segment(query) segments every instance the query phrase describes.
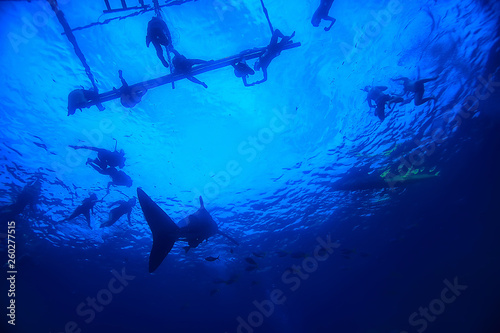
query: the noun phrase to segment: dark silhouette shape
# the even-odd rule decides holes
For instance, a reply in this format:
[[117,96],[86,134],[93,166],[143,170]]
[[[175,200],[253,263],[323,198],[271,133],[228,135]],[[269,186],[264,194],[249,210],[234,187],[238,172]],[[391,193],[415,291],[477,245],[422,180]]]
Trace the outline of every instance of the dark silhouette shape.
[[123,168],[126,159],[124,156],[125,154],[123,150],[117,151],[115,144],[115,149],[113,152],[105,149],[87,146],[76,146],[71,145],[68,146],[76,150],[79,149],[84,149],[93,151],[97,152],[97,158],[93,160],[89,158],[86,164],[93,163],[98,166],[102,169],[109,167],[116,167]]
[[41,191],[41,180],[37,177],[35,180],[23,187],[21,191],[17,196],[14,203],[0,208],[0,221],[12,221],[25,210],[26,206],[30,206],[34,210],[36,204],[39,198]]
[[329,31],[332,27],[336,21],[336,19],[332,17],[329,16],[329,12],[334,1],[335,0],[320,0],[320,4],[318,8],[313,15],[311,22],[314,27],[318,27],[320,24],[322,20],[331,21],[331,23],[329,27],[325,27],[324,29],[325,31]]
[[164,21],[159,17],[154,17],[148,22],[146,41],[147,48],[152,43],[156,50],[158,58],[167,69],[169,66],[168,62],[164,58],[162,46],[166,48],[167,56],[169,51],[172,47],[172,38],[168,27]]
[[104,107],[99,102],[99,93],[93,90],[88,90],[81,88],[83,89],[77,89],[70,92],[68,96],[68,116],[75,114],[76,110],[88,107],[89,102],[96,105],[100,111],[104,111]]
[[286,36],[282,34],[280,30],[276,29],[273,34],[270,42],[263,54],[259,58],[255,63],[254,68],[256,71],[262,69],[263,75],[263,79],[254,83],[250,84],[250,86],[262,83],[266,81],[268,76],[267,69],[273,59],[280,55],[284,48],[287,44],[291,43],[291,39],[296,35],[294,31],[291,36]]
[[431,100],[437,101],[437,98],[433,96],[427,98],[423,98],[424,93],[425,91],[424,84],[428,82],[437,80],[438,77],[413,81],[406,77],[401,77],[396,79],[391,79],[394,81],[401,81],[404,88],[404,92],[400,96],[408,95],[410,93],[414,93],[414,102],[416,106],[421,105]]
[[132,179],[124,171],[118,170],[114,167],[102,168],[98,165],[92,162],[88,162],[88,164],[101,174],[110,176],[112,180],[108,183],[107,190],[108,194],[111,185],[116,186],[121,186],[132,187]]
[[[375,108],[375,114],[382,122],[385,118],[385,109],[386,103],[390,108],[390,104],[400,103],[404,101],[403,98],[385,94],[382,92],[388,89],[388,88],[384,86],[377,86],[373,87],[367,86],[362,90],[368,93],[368,94],[366,99],[370,108]],[[376,103],[373,105],[372,101]]]
[[128,223],[131,227],[131,214],[132,210],[136,203],[136,198],[134,197],[127,201],[122,200],[114,202],[107,207],[110,208],[114,206],[119,206],[114,208],[110,211],[108,221],[102,223],[100,228],[112,226],[119,218],[125,214],[127,214]]
[[194,77],[189,75],[192,69],[193,65],[206,63],[206,61],[198,59],[188,59],[175,50],[171,50],[175,55],[172,61],[174,68],[174,74],[182,74],[187,75],[187,79],[194,83],[202,85],[205,89],[208,86],[203,82]]
[[62,220],[62,222],[71,220],[80,215],[84,215],[88,224],[89,228],[92,229],[91,225],[90,216],[90,212],[94,213],[93,208],[96,203],[100,201],[97,198],[96,194],[92,193],[89,197],[83,200],[81,205],[77,207],[73,213],[68,217]]
[[188,216],[176,224],[172,220],[142,189],[138,188],[137,191],[138,197],[142,210],[150,228],[153,236],[153,244],[149,260],[149,272],[151,273],[157,269],[172,248],[175,242],[179,240],[188,242],[189,248],[194,248],[204,241],[216,234],[223,235],[234,243],[238,244],[234,239],[219,230],[216,223],[205,208],[201,196],[200,199],[200,207],[195,213]]
[[[147,90],[146,88],[143,88],[139,85],[133,85],[131,88],[123,77],[123,73],[122,70],[119,70],[119,77],[123,86],[119,88],[120,94],[120,100],[123,107],[130,108],[135,107],[142,99],[142,97],[146,94]],[[114,88],[113,90],[115,91],[118,89]]]
[[234,73],[236,77],[242,78],[242,80],[245,86],[251,86],[247,83],[247,79],[249,75],[254,75],[255,71],[246,63],[244,59],[242,59],[233,64],[232,65],[234,69]]

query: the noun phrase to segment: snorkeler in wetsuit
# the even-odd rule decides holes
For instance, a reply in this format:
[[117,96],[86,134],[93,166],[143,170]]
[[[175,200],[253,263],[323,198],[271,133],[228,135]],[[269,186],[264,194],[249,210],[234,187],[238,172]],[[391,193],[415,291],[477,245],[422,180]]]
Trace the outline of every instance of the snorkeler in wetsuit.
[[336,19],[332,17],[329,16],[329,12],[331,8],[334,1],[335,0],[320,0],[320,4],[318,8],[313,15],[311,22],[314,27],[318,27],[322,20],[331,21],[331,23],[329,27],[325,27],[324,29],[325,31],[329,31],[332,27],[336,21]]
[[[388,89],[387,87],[383,86],[377,86],[373,87],[367,86],[362,90],[368,93],[367,97],[366,99],[370,108],[375,108],[375,114],[382,122],[385,118],[385,111],[386,103],[389,107],[391,104],[404,102],[403,98],[385,94],[384,91]],[[376,102],[374,106],[372,102]]]
[[268,76],[267,69],[273,59],[280,55],[286,45],[288,45],[291,40],[295,35],[294,31],[291,36],[287,36],[283,35],[280,30],[276,29],[273,33],[271,40],[269,44],[264,52],[255,63],[254,68],[256,70],[262,69],[263,75],[263,79],[254,83],[250,84],[250,86],[262,83],[266,81]]
[[81,88],[83,89],[77,89],[70,92],[68,96],[68,116],[75,114],[76,110],[81,109],[88,106],[89,103],[94,103],[101,112],[105,109],[99,101],[99,93],[93,90],[88,90]]
[[193,65],[206,63],[206,61],[198,59],[188,59],[175,50],[171,50],[175,55],[172,61],[174,68],[174,74],[181,74],[188,75],[187,79],[194,83],[201,84],[205,89],[208,86],[203,82],[192,76],[189,76],[190,71],[191,72]]
[[401,81],[404,88],[404,92],[400,96],[408,95],[410,93],[414,93],[414,102],[416,106],[421,105],[431,100],[437,101],[437,98],[433,96],[427,98],[423,98],[424,93],[425,91],[424,84],[428,82],[437,80],[438,77],[428,79],[424,79],[413,81],[406,77],[401,77],[396,79],[391,79],[394,81]]
[[168,27],[164,21],[159,17],[153,17],[148,23],[146,40],[146,44],[148,48],[151,42],[156,50],[158,58],[167,69],[169,66],[168,62],[164,58],[162,46],[166,48],[167,56],[169,51],[172,47],[172,38]]
[[242,80],[245,86],[251,86],[247,83],[247,79],[249,75],[254,75],[255,71],[246,63],[244,59],[242,59],[232,64],[232,65],[234,69],[234,73],[236,77],[242,78]]
[[108,206],[108,208],[115,206],[119,206],[114,208],[110,211],[108,221],[102,223],[100,228],[112,226],[119,218],[125,214],[127,214],[128,223],[131,227],[131,214],[132,210],[136,203],[136,199],[135,197],[127,201],[121,200],[113,203]]
[[109,167],[116,167],[123,168],[126,159],[124,156],[125,154],[123,150],[117,151],[115,144],[115,149],[113,152],[105,149],[87,146],[76,146],[70,145],[70,147],[76,150],[79,149],[84,149],[94,151],[98,153],[97,158],[93,159],[88,159],[86,163],[88,164],[92,163],[98,166],[102,169]]
[[71,220],[80,215],[84,215],[88,224],[89,228],[93,229],[92,228],[91,225],[90,216],[90,212],[94,213],[93,208],[95,204],[100,201],[97,198],[96,194],[92,193],[89,197],[83,200],[81,205],[77,207],[73,213],[68,217],[62,220],[62,222]]
[[146,94],[147,90],[148,89],[144,88],[137,84],[130,87],[126,81],[123,77],[122,69],[118,71],[122,85],[119,89],[113,88],[114,91],[120,90],[120,99],[122,106],[128,108],[132,108],[136,106],[141,101],[143,96]]
[[124,172],[120,170],[118,170],[114,167],[102,168],[98,165],[94,163],[90,162],[88,164],[101,174],[110,176],[112,180],[108,183],[107,190],[108,194],[111,186],[121,186],[132,187],[132,181],[131,177]]
[[14,220],[17,216],[23,212],[26,206],[30,205],[33,210],[39,198],[41,191],[41,183],[40,178],[36,178],[35,180],[25,186],[15,199],[14,203],[0,208],[0,221],[9,221]]

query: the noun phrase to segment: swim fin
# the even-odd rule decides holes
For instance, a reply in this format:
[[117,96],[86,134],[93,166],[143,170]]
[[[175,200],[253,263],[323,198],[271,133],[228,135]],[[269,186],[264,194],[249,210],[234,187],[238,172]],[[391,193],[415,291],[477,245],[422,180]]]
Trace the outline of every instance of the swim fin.
[[149,272],[151,273],[156,270],[171,250],[179,235],[179,228],[167,214],[141,189],[137,188],[137,194],[142,210],[150,228],[153,236],[153,244],[150,255],[149,262]]

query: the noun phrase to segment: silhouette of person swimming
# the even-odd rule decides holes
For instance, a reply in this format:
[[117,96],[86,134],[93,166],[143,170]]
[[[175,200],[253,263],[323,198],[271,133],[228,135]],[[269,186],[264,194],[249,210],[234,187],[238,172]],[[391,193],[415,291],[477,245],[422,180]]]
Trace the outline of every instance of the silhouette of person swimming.
[[102,223],[100,228],[112,226],[119,218],[125,214],[127,214],[128,223],[131,227],[131,214],[132,210],[136,203],[136,198],[134,197],[127,201],[122,200],[114,202],[107,207],[110,208],[114,206],[119,206],[114,208],[110,211],[108,220]]
[[102,168],[98,165],[92,162],[87,163],[92,167],[98,172],[103,175],[107,175],[111,177],[111,182],[108,183],[107,190],[108,194],[111,186],[122,186],[131,187],[133,183],[131,177],[124,172],[113,167]]
[[80,215],[84,215],[90,229],[92,229],[91,225],[90,216],[90,212],[94,213],[93,208],[97,202],[101,201],[103,200],[98,200],[97,195],[93,193],[88,197],[83,200],[81,205],[76,208],[72,214],[68,217],[62,220],[61,222],[63,222],[71,220]]
[[332,27],[336,21],[336,19],[332,17],[329,16],[329,12],[331,8],[334,1],[335,0],[320,0],[320,4],[318,8],[313,15],[311,22],[314,27],[319,27],[320,24],[322,20],[328,21],[332,21],[329,27],[325,27],[324,29],[325,31],[329,31]]
[[70,147],[76,150],[79,149],[84,149],[93,151],[97,152],[97,158],[93,159],[88,158],[87,164],[92,163],[98,166],[102,169],[109,167],[116,167],[123,168],[126,159],[124,156],[125,154],[122,148],[119,152],[116,149],[116,144],[114,151],[110,151],[105,149],[87,146],[76,146],[70,145]]
[[88,90],[81,88],[83,89],[77,89],[70,92],[68,96],[68,116],[75,114],[76,110],[88,107],[89,103],[95,103],[99,110],[103,112],[104,108],[99,102],[99,93],[93,90]]
[[36,204],[39,198],[41,191],[41,181],[38,176],[35,180],[27,184],[16,197],[15,201],[11,204],[0,208],[0,220],[7,221],[14,220],[17,216],[23,212],[28,205],[34,210]]
[[399,96],[404,96],[410,93],[414,93],[414,102],[416,106],[421,105],[431,100],[437,101],[437,98],[433,96],[427,98],[423,98],[424,93],[425,91],[424,84],[428,82],[437,80],[439,78],[437,77],[426,79],[422,79],[414,81],[406,77],[402,77],[395,79],[391,79],[394,81],[401,81],[404,88],[404,92]]
[[182,74],[187,75],[187,79],[194,83],[202,85],[205,89],[208,86],[203,82],[194,77],[189,75],[192,69],[193,65],[206,63],[206,61],[198,59],[188,59],[175,50],[173,49],[172,51],[175,55],[172,61],[174,68],[174,74]]
[[263,75],[263,79],[254,83],[250,84],[250,86],[262,83],[266,81],[268,76],[267,69],[273,59],[280,55],[286,45],[290,43],[292,38],[296,35],[294,31],[291,36],[286,36],[279,30],[277,29],[273,32],[271,40],[269,44],[264,52],[255,63],[254,68],[257,71],[262,69]]
[[245,86],[249,86],[251,85],[247,83],[247,79],[249,75],[254,75],[255,71],[246,63],[244,59],[242,59],[232,64],[232,65],[234,69],[234,73],[236,77],[242,78],[242,80]]
[[[133,85],[131,88],[123,77],[123,73],[122,70],[119,70],[119,77],[123,86],[119,88],[120,94],[120,99],[122,106],[127,108],[131,108],[137,105],[142,99],[142,97],[147,93],[147,89],[143,88],[138,85]],[[116,91],[116,88],[113,89]]]
[[166,48],[167,55],[172,46],[172,38],[169,30],[167,25],[161,18],[155,16],[149,21],[147,29],[146,44],[148,48],[151,42],[156,50],[158,58],[167,69],[169,66],[168,62],[164,59],[163,50],[162,45]]
[[[403,98],[390,95],[382,93],[389,88],[383,86],[377,86],[373,87],[367,86],[362,90],[368,93],[367,97],[366,99],[370,108],[375,108],[375,114],[382,122],[385,118],[385,108],[387,104],[390,108],[390,104],[400,103],[404,101]],[[372,102],[376,102],[374,106]]]

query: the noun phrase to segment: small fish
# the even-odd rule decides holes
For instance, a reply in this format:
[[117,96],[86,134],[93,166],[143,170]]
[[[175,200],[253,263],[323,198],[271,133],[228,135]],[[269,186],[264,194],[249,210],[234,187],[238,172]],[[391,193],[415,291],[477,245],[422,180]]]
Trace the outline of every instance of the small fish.
[[219,260],[219,257],[221,256],[215,257],[217,258],[210,256],[208,257],[206,257],[205,260],[211,262],[216,261],[214,260]]
[[248,271],[252,271],[256,269],[258,267],[256,266],[247,266],[245,270]]
[[355,248],[354,250],[350,249],[341,249],[341,253],[345,255],[349,255],[354,253],[356,252]]
[[232,254],[234,253],[234,249],[232,247],[230,250],[231,255]]
[[257,265],[257,264],[254,259],[253,259],[249,257],[245,258],[245,261],[250,264],[253,265]]
[[222,279],[216,279],[212,281],[214,282],[212,283],[217,284],[227,284],[227,281]]
[[251,284],[252,284],[252,286],[258,285],[260,283],[257,281],[253,280]]
[[210,292],[210,296],[212,296],[219,292],[221,290],[219,289],[212,289]]
[[47,151],[48,151],[48,149],[46,145],[42,143],[33,142],[35,145]]
[[266,254],[265,252],[252,252],[253,255],[260,258],[264,258]]

